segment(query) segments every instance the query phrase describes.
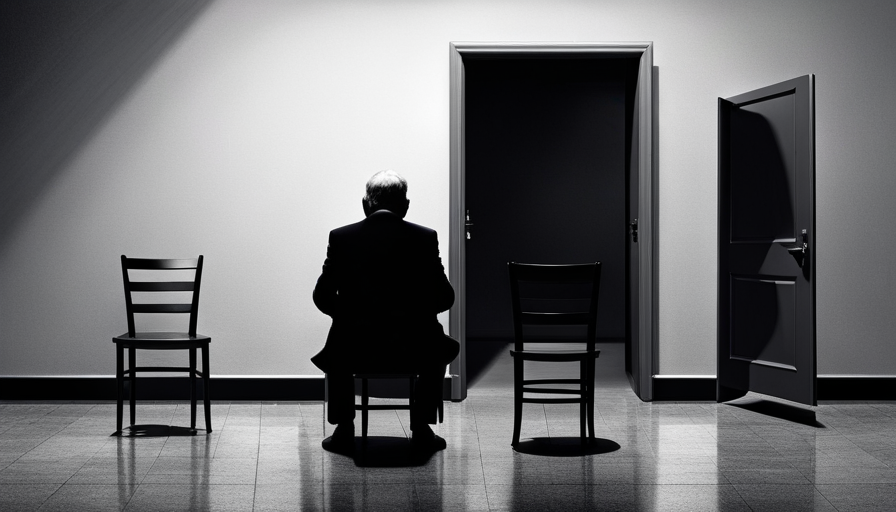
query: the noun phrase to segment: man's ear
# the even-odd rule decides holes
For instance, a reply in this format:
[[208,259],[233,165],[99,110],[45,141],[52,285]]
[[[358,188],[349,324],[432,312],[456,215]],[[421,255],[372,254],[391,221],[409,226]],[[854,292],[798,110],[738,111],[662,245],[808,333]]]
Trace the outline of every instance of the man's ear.
[[364,198],[362,198],[362,205],[365,216],[365,217],[369,216],[372,212],[370,211],[370,207],[367,200]]
[[405,199],[405,201],[403,207],[400,211],[396,212],[399,216],[399,217],[403,219],[406,215],[409,208],[410,199]]

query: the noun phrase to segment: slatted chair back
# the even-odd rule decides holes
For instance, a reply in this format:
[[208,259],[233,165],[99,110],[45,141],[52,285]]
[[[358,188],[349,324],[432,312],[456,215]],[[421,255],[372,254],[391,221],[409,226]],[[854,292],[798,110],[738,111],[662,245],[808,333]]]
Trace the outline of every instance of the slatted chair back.
[[[601,271],[601,262],[581,264],[550,265],[544,264],[528,264],[512,262],[508,264],[510,277],[516,351],[524,351],[524,343],[570,343],[570,338],[563,336],[546,336],[543,329],[526,329],[533,326],[578,326],[585,329],[587,335],[574,340],[585,342],[587,351],[595,351],[598,296]],[[534,335],[526,332],[535,331]]]
[[[159,259],[129,258],[123,255],[121,257],[129,337],[136,337],[135,314],[189,314],[188,332],[189,336],[196,336],[203,257],[184,259]],[[187,300],[176,303],[173,299],[180,295],[172,292],[191,292]],[[165,302],[161,303],[149,300],[149,294],[159,293]],[[133,280],[132,271],[138,271],[142,280]],[[184,279],[183,275],[188,275],[193,271],[191,279]],[[138,293],[148,295],[134,295]]]

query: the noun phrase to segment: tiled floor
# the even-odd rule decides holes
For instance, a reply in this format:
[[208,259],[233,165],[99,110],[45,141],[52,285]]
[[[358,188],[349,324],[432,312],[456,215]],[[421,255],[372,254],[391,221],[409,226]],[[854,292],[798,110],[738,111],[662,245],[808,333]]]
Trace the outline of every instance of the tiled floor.
[[[583,455],[574,441],[578,427],[575,406],[526,406],[522,437],[542,439],[524,443],[523,454],[510,448],[512,413],[509,367],[503,359],[472,386],[467,401],[445,404],[445,422],[436,429],[448,441],[448,449],[422,461],[407,456],[407,412],[372,412],[371,441],[365,456],[348,457],[325,452],[319,445],[333,427],[323,427],[321,403],[213,403],[213,434],[185,436],[175,428],[162,437],[113,438],[115,404],[0,403],[0,510],[540,510],[894,510],[896,499],[896,405],[892,403],[824,403],[813,409],[794,407],[752,394],[732,405],[709,403],[640,403],[621,374],[619,345],[603,346],[601,383],[597,398],[597,446]],[[185,403],[138,404],[138,424],[189,425],[189,414]]]

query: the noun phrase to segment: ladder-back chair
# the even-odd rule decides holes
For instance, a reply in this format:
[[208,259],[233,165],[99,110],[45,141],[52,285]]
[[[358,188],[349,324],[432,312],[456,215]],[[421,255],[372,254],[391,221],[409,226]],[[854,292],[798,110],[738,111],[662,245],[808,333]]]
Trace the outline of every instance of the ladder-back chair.
[[[594,370],[599,351],[595,349],[597,308],[601,263],[558,265],[527,264],[510,262],[509,269],[515,339],[511,355],[514,361],[514,428],[512,445],[517,446],[520,438],[523,403],[552,404],[580,404],[580,427],[582,443],[594,438]],[[579,367],[579,378],[568,377],[527,379],[524,372],[525,361],[556,363],[577,363]],[[578,331],[585,330],[584,335],[571,332],[569,326],[579,326]],[[582,349],[569,349],[569,343],[582,343]],[[539,343],[533,348],[532,343]]]
[[[138,372],[189,372],[191,391],[191,428],[195,429],[196,419],[196,377],[202,378],[203,383],[204,407],[206,431],[212,432],[209,392],[209,351],[210,337],[196,333],[203,259],[203,255],[190,259],[151,259],[129,258],[122,254],[121,259],[126,305],[128,332],[113,338],[116,349],[117,413],[117,431],[121,433],[122,425],[124,383],[127,378],[130,385],[130,425],[136,424],[135,403]],[[164,313],[189,315],[187,332],[137,332],[135,322],[135,314],[159,314]],[[189,354],[189,367],[141,367],[136,364],[136,350],[187,350]],[[197,348],[201,351],[202,371],[197,370]],[[124,350],[128,349],[128,369],[124,368]],[[182,298],[185,293],[189,296],[180,302],[170,297]],[[149,297],[159,298],[165,302],[153,301]],[[183,276],[193,274],[188,278]]]

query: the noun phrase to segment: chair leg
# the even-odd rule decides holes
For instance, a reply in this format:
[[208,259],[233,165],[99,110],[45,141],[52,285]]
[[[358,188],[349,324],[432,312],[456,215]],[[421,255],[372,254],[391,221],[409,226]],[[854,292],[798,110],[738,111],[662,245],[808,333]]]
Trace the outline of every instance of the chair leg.
[[212,433],[211,420],[210,395],[209,381],[210,383],[209,350],[209,346],[205,345],[201,349],[202,364],[204,407],[206,429],[207,433]]
[[588,366],[589,374],[587,383],[588,389],[588,413],[589,437],[591,440],[595,439],[594,412],[595,373],[595,364],[593,358],[589,362]]
[[130,424],[132,427],[136,422],[136,380],[137,375],[136,368],[137,367],[136,360],[136,349],[132,348],[129,348],[128,358],[130,382]]
[[117,395],[116,424],[118,433],[121,433],[123,425],[123,405],[124,383],[124,348],[116,343],[116,375]]
[[586,360],[582,360],[580,367],[580,396],[581,400],[580,405],[580,435],[582,444],[585,444],[587,439],[586,419],[588,408],[587,402],[588,394],[587,378],[588,376],[588,366]]
[[196,348],[189,348],[189,368],[190,390],[190,399],[191,429],[195,429],[196,423]]
[[362,418],[362,443],[367,443],[368,427],[368,417],[369,399],[368,378],[362,378],[362,398],[361,396],[362,406],[361,410]]
[[[417,390],[416,383],[417,378],[415,375],[411,375],[408,379],[408,407],[410,422],[410,429],[413,431],[416,424],[415,421],[419,421],[419,408],[415,404],[418,398],[416,394]],[[417,413],[418,417],[415,417],[415,412]]]
[[326,432],[327,421],[328,413],[329,391],[329,386],[328,375],[326,372],[324,375],[324,397],[322,413],[322,428],[321,432]]
[[523,360],[520,358],[514,358],[514,428],[512,440],[512,446],[518,446],[521,429],[523,384]]
[[440,399],[438,403],[438,422],[439,424],[443,423],[444,419],[444,397],[445,396],[441,395],[441,389],[440,392]]

